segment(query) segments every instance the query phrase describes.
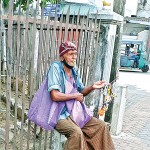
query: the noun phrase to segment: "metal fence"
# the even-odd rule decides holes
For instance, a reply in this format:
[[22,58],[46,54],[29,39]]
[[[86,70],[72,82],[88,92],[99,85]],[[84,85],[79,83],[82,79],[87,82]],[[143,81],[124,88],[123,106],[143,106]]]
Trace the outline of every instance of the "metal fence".
[[27,114],[31,100],[36,90],[37,90],[44,78],[51,62],[59,59],[58,50],[59,46],[62,41],[69,40],[75,43],[78,49],[78,56],[77,63],[82,80],[85,85],[87,85],[90,73],[92,70],[90,63],[96,58],[96,52],[99,48],[100,28],[100,21],[96,18],[90,18],[89,13],[85,16],[80,16],[80,8],[78,14],[79,15],[70,15],[70,8],[68,8],[67,14],[61,14],[58,18],[57,14],[53,17],[49,16],[45,18],[44,13],[44,6],[42,6],[41,15],[37,17],[37,9],[34,10],[34,16],[29,16],[29,0],[27,3],[26,15],[21,15],[21,8],[19,7],[18,15],[14,15],[13,10],[13,1],[10,0],[8,14],[2,14],[2,9],[1,12],[0,19],[1,23],[0,46],[0,66],[1,70],[0,75],[0,116],[1,122],[0,127],[1,133],[5,133],[0,138],[0,149],[28,149],[26,150],[33,149],[50,149],[50,131],[46,131],[40,128],[31,122],[28,121]]

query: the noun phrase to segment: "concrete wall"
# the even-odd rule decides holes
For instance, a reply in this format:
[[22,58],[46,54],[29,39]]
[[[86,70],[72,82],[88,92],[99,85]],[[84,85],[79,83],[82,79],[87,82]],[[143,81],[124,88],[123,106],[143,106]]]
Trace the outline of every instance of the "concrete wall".
[[143,41],[147,42],[149,34],[149,30],[145,30],[138,33],[138,38],[139,40],[143,40]]
[[146,25],[139,24],[127,23],[125,25],[124,23],[123,31],[123,35],[126,35],[137,36],[139,32],[143,31],[144,30],[145,30]]
[[143,40],[144,44],[143,42],[144,45],[143,46],[146,51],[149,51],[147,49],[147,45],[149,34],[149,30],[143,30],[145,31],[141,31],[138,35],[138,38],[139,40]]
[[143,44],[145,51],[146,49],[147,55],[147,59],[150,63],[150,43],[149,45],[150,41],[150,31],[149,30],[145,30],[143,31],[138,34],[138,39],[145,41],[144,42],[144,46]]

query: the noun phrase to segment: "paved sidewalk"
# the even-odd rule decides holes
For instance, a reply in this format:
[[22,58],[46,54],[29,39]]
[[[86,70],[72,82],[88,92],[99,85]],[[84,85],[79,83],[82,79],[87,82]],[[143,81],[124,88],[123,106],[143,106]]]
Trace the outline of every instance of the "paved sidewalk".
[[[128,85],[128,89],[126,106],[126,110],[125,110],[122,133],[118,136],[113,136],[113,140],[116,148],[116,150],[150,150],[150,93],[137,87],[133,85]],[[143,83],[146,84],[150,84],[150,83]]]

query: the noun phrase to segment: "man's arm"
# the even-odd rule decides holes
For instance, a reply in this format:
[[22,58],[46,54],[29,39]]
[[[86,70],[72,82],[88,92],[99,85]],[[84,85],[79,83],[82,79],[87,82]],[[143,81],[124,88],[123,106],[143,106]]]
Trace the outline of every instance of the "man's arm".
[[104,85],[105,81],[98,81],[94,83],[94,84],[87,88],[84,88],[81,93],[84,95],[82,96],[85,96],[92,92],[93,90],[98,89],[102,89],[100,88],[104,87]]
[[50,93],[51,99],[54,101],[66,101],[72,99],[78,100],[78,101],[82,102],[83,100],[83,96],[85,96],[89,94],[91,92],[96,89],[100,89],[100,88],[104,87],[104,83],[106,82],[103,81],[98,81],[94,83],[94,84],[87,88],[84,88],[81,93],[77,93],[79,92],[75,93],[69,94],[62,93],[57,90],[52,90]]
[[73,99],[77,100],[81,102],[83,101],[83,94],[81,93],[76,93],[68,94],[62,93],[57,90],[52,90],[50,93],[51,99],[54,101],[65,101]]
[[92,92],[93,90],[98,89],[102,89],[100,88],[104,87],[104,85],[105,81],[98,81],[94,83],[94,84],[87,88],[84,88],[81,93],[84,95],[82,96],[85,96]]
[[89,87],[83,89],[81,93],[84,95],[82,96],[85,96],[92,92],[94,90],[93,85]]

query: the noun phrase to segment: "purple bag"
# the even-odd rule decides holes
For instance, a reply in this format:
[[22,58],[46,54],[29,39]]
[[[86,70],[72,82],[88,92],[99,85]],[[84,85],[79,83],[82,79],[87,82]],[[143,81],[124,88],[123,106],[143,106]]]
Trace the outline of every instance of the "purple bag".
[[50,94],[47,89],[48,89],[48,77],[46,77],[46,78],[43,82],[40,87],[35,94],[32,100],[28,113],[28,119],[30,120],[41,127],[42,128],[46,129],[47,130],[51,130],[52,128],[48,123],[49,114],[50,112],[50,108],[52,101],[50,99]]
[[76,100],[71,100],[66,102],[67,109],[70,114],[70,116],[75,123],[81,128],[91,119],[92,115],[92,113],[86,106],[82,101],[82,103]]
[[[92,116],[92,112],[88,109],[84,103],[85,102],[80,102],[76,100],[68,100],[70,101],[66,101],[66,106],[71,118],[72,118],[73,122],[74,120],[76,124],[81,128],[90,120]],[[73,88],[73,85],[74,79],[70,79],[70,81],[67,81],[66,79],[66,91],[67,95],[69,93],[74,93],[78,92],[74,86]]]

